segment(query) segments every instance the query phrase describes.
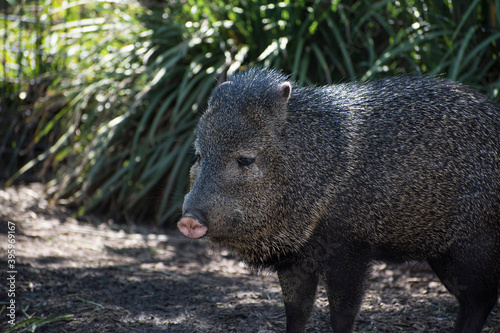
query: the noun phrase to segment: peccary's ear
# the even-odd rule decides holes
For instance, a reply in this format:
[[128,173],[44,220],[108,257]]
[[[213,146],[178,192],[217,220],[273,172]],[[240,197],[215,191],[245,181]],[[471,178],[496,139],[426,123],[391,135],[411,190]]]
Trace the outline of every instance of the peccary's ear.
[[290,83],[288,82],[284,82],[283,84],[282,82],[278,88],[279,98],[280,98],[285,102],[287,102],[291,95],[292,87]]
[[[233,83],[230,81],[226,81],[216,86],[211,93],[208,103],[209,105],[222,101],[227,98],[228,93],[227,88]],[[203,113],[207,113],[208,109],[203,112]]]
[[279,84],[276,90],[274,90],[273,103],[273,107],[271,108],[273,111],[267,114],[267,117],[271,116],[273,118],[267,120],[267,124],[274,124],[274,128],[279,131],[280,124],[284,124],[287,117],[287,105],[291,95],[292,89],[292,85],[288,82],[284,82]]
[[217,86],[216,89],[221,87],[222,86],[232,83],[230,81],[226,81],[222,83]]
[[212,91],[212,95],[216,95],[217,94],[221,91],[222,91],[229,86],[232,82],[230,81],[226,81],[220,84]]

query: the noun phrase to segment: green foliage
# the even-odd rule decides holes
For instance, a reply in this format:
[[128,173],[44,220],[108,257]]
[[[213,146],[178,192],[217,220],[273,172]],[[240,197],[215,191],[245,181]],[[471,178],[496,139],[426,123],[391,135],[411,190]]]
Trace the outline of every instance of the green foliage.
[[25,320],[20,322],[6,330],[5,333],[24,332],[34,332],[38,329],[48,324],[70,320],[75,316],[72,314],[59,314],[46,318],[31,317]]
[[[61,2],[46,0],[28,12],[7,8],[11,15],[2,16],[4,47],[2,60],[6,96],[17,96],[32,85],[26,83],[34,79],[46,88],[33,102],[33,110],[25,122],[37,124],[33,144],[47,140],[51,145],[19,170],[15,177],[39,165],[54,172],[50,185],[57,200],[78,204],[81,213],[95,209],[132,218],[153,218],[159,223],[175,220],[179,215],[183,196],[187,189],[191,149],[198,111],[202,111],[211,90],[235,71],[253,65],[281,68],[302,84],[325,84],[354,79],[365,80],[405,73],[424,73],[440,75],[472,85],[496,100],[500,101],[500,0],[476,0],[467,5],[459,1],[437,1],[430,3],[415,0],[349,1],[333,1],[309,0],[273,2],[258,0],[208,2],[196,0],[159,2],[113,1],[90,1]],[[29,18],[35,19],[30,32],[22,22]]]

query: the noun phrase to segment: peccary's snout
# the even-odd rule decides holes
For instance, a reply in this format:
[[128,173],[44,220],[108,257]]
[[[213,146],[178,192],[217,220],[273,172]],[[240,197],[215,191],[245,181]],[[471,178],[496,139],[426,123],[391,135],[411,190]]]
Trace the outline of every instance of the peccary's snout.
[[203,224],[202,224],[201,220],[196,212],[187,211],[183,215],[177,224],[179,230],[187,237],[194,239],[200,238],[206,235],[208,228]]
[[185,196],[184,200],[183,209],[183,214],[181,218],[177,224],[179,230],[187,237],[194,239],[200,238],[206,235],[208,228],[208,224],[205,218],[205,211],[201,202],[200,198],[204,197],[199,194],[199,190],[196,190],[194,186],[189,193]]

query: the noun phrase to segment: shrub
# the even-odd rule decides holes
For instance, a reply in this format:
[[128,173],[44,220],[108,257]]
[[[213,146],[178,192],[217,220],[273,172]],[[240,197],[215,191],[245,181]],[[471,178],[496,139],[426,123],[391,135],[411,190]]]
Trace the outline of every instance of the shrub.
[[[176,220],[187,185],[188,169],[192,156],[191,145],[198,112],[203,109],[211,89],[235,71],[253,65],[268,66],[282,69],[303,84],[325,84],[354,79],[365,80],[405,73],[421,73],[440,75],[472,85],[499,102],[500,76],[500,0],[475,0],[468,6],[456,1],[426,3],[412,0],[370,2],[366,0],[348,1],[293,1],[271,2],[259,0],[206,2],[194,0],[161,2],[111,1],[104,2],[84,1],[49,7],[49,0],[36,10],[26,11],[18,16],[36,18],[30,29],[39,31],[40,38],[18,46],[27,50],[16,58],[14,48],[6,44],[3,52],[7,65],[32,61],[44,67],[25,74],[19,84],[8,88],[10,96],[17,96],[34,82],[44,87],[43,93],[34,97],[32,113],[25,117],[25,126],[37,127],[29,151],[42,142],[50,146],[27,163],[8,181],[36,167],[51,179],[48,184],[56,200],[77,205],[81,212],[98,209],[112,215],[133,218],[153,218],[159,223]],[[16,75],[11,66],[3,66],[4,77],[11,78]],[[17,21],[4,14],[2,24],[11,28]],[[12,135],[6,140],[16,142],[19,138]],[[26,32],[21,39],[29,39]]]

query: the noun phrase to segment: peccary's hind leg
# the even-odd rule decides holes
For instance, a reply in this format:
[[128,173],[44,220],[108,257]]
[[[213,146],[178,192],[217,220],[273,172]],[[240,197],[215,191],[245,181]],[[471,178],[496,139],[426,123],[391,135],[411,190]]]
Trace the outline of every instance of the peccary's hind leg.
[[286,332],[300,333],[305,332],[306,324],[312,310],[318,282],[318,277],[314,274],[306,272],[299,267],[294,266],[289,268],[278,270],[278,275],[283,294],[286,316]]
[[486,269],[487,265],[480,265],[480,263],[470,264],[458,263],[447,258],[429,260],[430,265],[448,290],[458,299],[460,307],[458,315],[454,327],[453,333],[466,333],[480,332],[484,325],[488,316],[495,305],[498,297],[498,283],[491,270]]

